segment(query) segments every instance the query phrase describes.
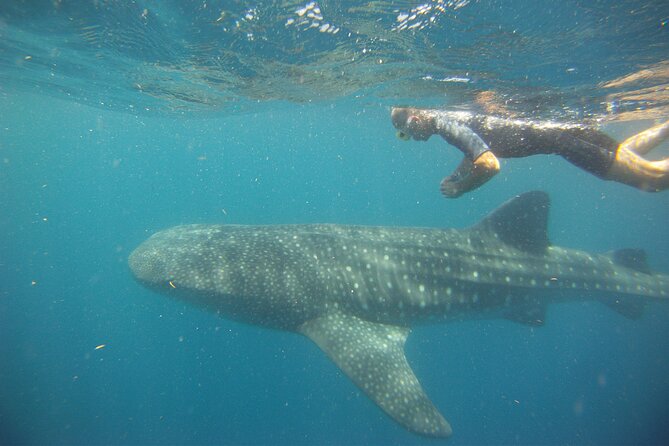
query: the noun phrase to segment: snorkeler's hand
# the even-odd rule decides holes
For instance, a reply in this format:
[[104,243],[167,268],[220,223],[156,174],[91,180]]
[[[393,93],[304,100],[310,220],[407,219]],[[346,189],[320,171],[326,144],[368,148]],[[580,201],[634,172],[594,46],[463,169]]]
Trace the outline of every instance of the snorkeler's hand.
[[499,162],[493,153],[488,151],[484,153],[473,162],[466,156],[456,170],[449,176],[442,180],[440,188],[442,194],[448,198],[456,198],[464,193],[477,188],[486,182],[499,171],[500,167]]
[[440,186],[440,190],[443,195],[448,198],[456,198],[463,194],[464,191],[458,186],[458,182],[452,180],[451,178],[453,175],[450,176],[443,179]]
[[465,157],[455,171],[450,175],[442,180],[440,186],[440,190],[443,195],[448,198],[456,198],[458,197],[468,190],[462,186],[467,183],[467,178],[471,176],[474,166],[470,159]]

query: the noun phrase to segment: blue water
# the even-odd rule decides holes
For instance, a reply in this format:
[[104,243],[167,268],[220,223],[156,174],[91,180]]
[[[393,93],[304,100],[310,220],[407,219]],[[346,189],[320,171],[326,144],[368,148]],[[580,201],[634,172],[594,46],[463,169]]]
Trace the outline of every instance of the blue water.
[[[426,143],[398,141],[389,120],[389,106],[417,89],[416,104],[467,106],[481,86],[502,91],[516,113],[569,116],[589,115],[608,121],[604,129],[620,140],[663,118],[666,99],[612,109],[602,104],[601,83],[663,62],[668,44],[663,22],[669,15],[665,2],[616,2],[607,14],[604,3],[567,2],[548,30],[564,29],[572,44],[586,38],[580,33],[603,17],[612,22],[610,39],[628,42],[621,55],[607,47],[603,26],[593,29],[600,47],[577,80],[537,62],[534,69],[547,72],[526,85],[497,58],[476,63],[490,77],[472,76],[472,83],[439,83],[439,90],[419,89],[428,70],[393,81],[386,72],[374,84],[365,73],[352,85],[349,78],[320,97],[313,91],[296,93],[280,84],[247,83],[262,76],[255,64],[227,90],[200,86],[211,102],[194,102],[174,93],[193,82],[176,77],[161,95],[138,94],[127,75],[151,58],[176,57],[160,46],[164,37],[198,39],[192,29],[152,28],[154,51],[137,56],[143,49],[97,39],[87,47],[72,43],[86,26],[81,17],[140,32],[141,23],[110,20],[130,16],[144,7],[112,4],[105,17],[84,1],[76,17],[73,3],[15,2],[0,8],[0,31],[5,39],[0,48],[0,277],[0,444],[435,444],[439,442],[412,435],[384,415],[306,337],[234,323],[151,292],[134,281],[127,266],[127,254],[154,231],[181,223],[275,224],[324,222],[396,226],[467,227],[514,194],[534,189],[546,190],[552,198],[550,233],[552,243],[599,253],[626,246],[646,249],[653,269],[669,272],[669,193],[649,194],[592,177],[554,156],[503,161],[500,174],[479,190],[452,201],[438,193],[438,182],[458,164],[461,154],[435,137]],[[454,427],[450,444],[666,444],[669,440],[669,306],[652,301],[641,319],[633,322],[592,301],[550,306],[545,327],[531,328],[499,320],[416,327],[407,343],[407,358],[432,400]],[[473,2],[461,8],[466,24],[511,29],[516,22],[530,53],[549,36],[536,34],[549,20],[539,9]],[[644,51],[636,54],[621,27],[633,11],[650,26],[638,35]],[[451,19],[441,18],[437,25],[403,36],[410,50],[446,31]],[[58,72],[58,57],[90,63],[96,51],[117,57],[100,58],[90,71]],[[305,51],[334,52],[343,31],[309,40]],[[253,54],[254,44],[233,39],[235,55],[271,59],[270,49]],[[463,68],[478,45],[465,46],[463,52],[444,53],[443,60]],[[557,64],[569,42],[547,48],[547,60]],[[45,65],[21,72],[54,42]],[[228,93],[241,99],[231,108],[216,100]],[[171,20],[179,20],[196,3],[184,2]],[[662,83],[647,79],[618,94]],[[590,86],[594,91],[579,108],[576,97]],[[81,28],[63,29],[68,13]],[[345,9],[323,3],[335,15],[346,16]],[[403,86],[396,98],[384,94],[395,85]],[[667,143],[652,153],[667,157]],[[259,84],[272,98],[258,98]],[[397,9],[409,10],[418,4],[401,3]],[[387,51],[401,65],[402,53]],[[535,24],[526,22],[531,11],[537,14]],[[147,9],[168,7],[146,2]],[[305,66],[307,60],[283,61]],[[290,3],[290,15],[301,6]],[[588,59],[575,51],[576,61]]]

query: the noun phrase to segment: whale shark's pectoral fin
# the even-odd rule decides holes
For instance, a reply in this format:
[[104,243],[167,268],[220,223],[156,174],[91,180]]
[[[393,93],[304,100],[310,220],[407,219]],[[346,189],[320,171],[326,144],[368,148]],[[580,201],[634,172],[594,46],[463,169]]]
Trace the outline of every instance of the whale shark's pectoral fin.
[[356,317],[338,312],[333,312],[307,322],[301,326],[300,331],[314,341],[354,382],[363,391],[381,408],[396,421],[413,432],[432,437],[446,437],[451,435],[451,427],[428,398],[410,367],[404,353],[404,345],[410,330],[406,328],[370,322]]

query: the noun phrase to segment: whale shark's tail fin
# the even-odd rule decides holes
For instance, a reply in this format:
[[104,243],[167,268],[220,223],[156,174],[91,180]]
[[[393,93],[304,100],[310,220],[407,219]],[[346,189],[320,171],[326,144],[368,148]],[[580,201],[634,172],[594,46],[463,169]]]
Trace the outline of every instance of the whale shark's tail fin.
[[314,341],[375,403],[397,422],[416,433],[432,437],[447,437],[451,435],[451,427],[428,398],[410,367],[404,353],[404,345],[409,332],[407,328],[376,323],[363,320],[356,317],[338,312],[332,312],[302,324],[300,331]]

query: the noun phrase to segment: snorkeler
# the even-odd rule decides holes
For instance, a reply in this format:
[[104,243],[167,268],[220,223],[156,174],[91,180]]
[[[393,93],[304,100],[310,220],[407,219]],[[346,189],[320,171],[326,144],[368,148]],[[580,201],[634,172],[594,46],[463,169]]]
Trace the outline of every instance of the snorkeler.
[[441,193],[447,197],[455,198],[484,184],[500,170],[498,158],[509,158],[524,157],[537,154],[558,154],[573,164],[603,179],[620,182],[645,191],[657,192],[669,188],[669,157],[655,162],[641,157],[669,137],[669,121],[639,133],[620,143],[596,128],[580,125],[510,119],[472,113],[397,107],[392,109],[391,117],[399,138],[405,140],[412,138],[419,141],[427,141],[432,135],[437,134],[464,153],[464,159],[451,175],[441,181]]

